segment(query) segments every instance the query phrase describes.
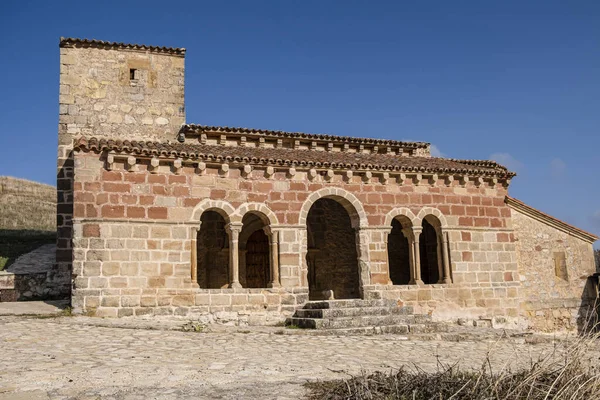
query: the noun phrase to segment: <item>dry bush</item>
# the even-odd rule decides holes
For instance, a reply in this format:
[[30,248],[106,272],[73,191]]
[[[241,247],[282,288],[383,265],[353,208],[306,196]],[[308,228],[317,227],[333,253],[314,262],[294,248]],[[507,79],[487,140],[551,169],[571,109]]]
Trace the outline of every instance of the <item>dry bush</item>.
[[600,399],[600,373],[598,355],[589,351],[600,346],[600,334],[581,336],[556,347],[555,351],[530,364],[528,368],[513,372],[506,367],[499,371],[494,371],[489,357],[478,371],[461,371],[458,365],[440,365],[437,372],[428,373],[415,367],[408,369],[402,368],[397,372],[366,374],[344,380],[309,383],[310,399],[349,400],[427,400],[454,399],[458,400],[471,399],[507,400],[518,399],[558,399],[581,400]]
[[0,177],[0,229],[15,230],[56,231],[56,188],[43,184],[26,180],[9,177]]

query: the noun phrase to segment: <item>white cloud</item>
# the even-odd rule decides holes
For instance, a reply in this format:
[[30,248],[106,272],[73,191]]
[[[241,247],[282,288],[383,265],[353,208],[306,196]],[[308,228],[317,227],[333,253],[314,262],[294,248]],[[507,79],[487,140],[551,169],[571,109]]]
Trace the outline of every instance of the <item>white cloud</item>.
[[502,165],[508,168],[509,170],[517,172],[524,167],[523,163],[516,159],[511,155],[507,153],[495,153],[490,155],[490,159],[497,162]]
[[432,144],[431,143],[430,150],[431,156],[436,157],[446,157],[439,149],[436,145]]
[[562,159],[558,158],[554,158],[551,162],[550,164],[552,176],[555,178],[561,177],[564,175],[566,168],[566,164]]

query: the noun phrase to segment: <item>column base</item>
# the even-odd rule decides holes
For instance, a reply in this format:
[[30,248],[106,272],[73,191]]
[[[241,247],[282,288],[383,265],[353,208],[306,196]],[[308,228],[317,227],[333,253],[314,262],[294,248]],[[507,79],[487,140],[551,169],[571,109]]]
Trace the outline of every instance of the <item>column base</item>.
[[241,288],[242,288],[242,285],[238,282],[233,282],[230,284],[230,288],[236,288],[234,289]]
[[411,285],[415,285],[422,286],[424,285],[424,282],[421,280],[412,280],[408,283]]
[[271,282],[267,284],[267,287],[270,288],[280,288],[281,286],[282,285],[278,282]]
[[446,284],[451,284],[452,282],[453,281],[449,278],[444,278],[443,282],[441,283]]

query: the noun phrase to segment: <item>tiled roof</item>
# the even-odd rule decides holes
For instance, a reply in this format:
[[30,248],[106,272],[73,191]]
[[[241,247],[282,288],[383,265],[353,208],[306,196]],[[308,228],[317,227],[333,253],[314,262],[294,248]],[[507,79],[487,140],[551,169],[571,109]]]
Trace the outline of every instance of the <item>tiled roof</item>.
[[149,51],[181,55],[185,55],[186,49],[182,48],[164,47],[139,44],[130,44],[118,42],[114,42],[91,39],[67,38],[61,36],[59,47],[87,47],[110,48],[116,48],[121,49]]
[[578,237],[592,243],[600,238],[596,235],[585,231],[547,214],[537,209],[532,207],[517,199],[506,195],[505,201],[508,206],[528,216],[548,225],[550,225],[565,232]]
[[429,143],[423,142],[407,142],[382,139],[360,138],[345,136],[340,136],[325,134],[313,134],[298,132],[288,132],[284,131],[233,127],[211,126],[192,124],[187,124],[183,126],[183,132],[188,133],[216,132],[259,135],[272,137],[320,140],[349,143],[377,145],[384,146],[396,146],[418,148],[424,148],[429,147]]
[[372,154],[341,152],[334,152],[277,148],[236,147],[215,145],[188,144],[165,142],[126,141],[82,137],[75,140],[75,149],[86,151],[113,151],[151,157],[175,157],[212,162],[234,162],[264,165],[296,167],[343,169],[373,170],[427,173],[445,173],[464,174],[480,176],[493,176],[503,178],[510,178],[515,175],[504,167],[492,161],[459,160],[429,157],[404,157],[388,154]]

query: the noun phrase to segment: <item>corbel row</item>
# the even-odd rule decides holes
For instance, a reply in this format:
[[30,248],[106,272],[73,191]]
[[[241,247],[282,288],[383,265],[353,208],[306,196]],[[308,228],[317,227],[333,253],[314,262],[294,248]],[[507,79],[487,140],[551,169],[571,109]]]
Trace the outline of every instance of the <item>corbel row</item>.
[[[452,186],[454,181],[458,182],[459,186],[464,187],[471,183],[476,187],[487,187],[494,188],[499,185],[506,187],[510,184],[510,178],[499,178],[492,176],[476,176],[448,173],[426,173],[416,172],[356,170],[343,170],[308,168],[303,168],[309,181],[314,181],[320,178],[327,182],[332,181],[336,175],[341,175],[344,182],[351,182],[355,176],[360,176],[363,183],[373,183],[373,178],[377,177],[380,184],[386,185],[390,183],[402,184],[411,183],[416,186],[435,186],[441,179],[445,186]],[[199,175],[206,175],[208,168],[216,168],[220,177],[227,177],[231,168],[238,168],[243,178],[248,179],[256,168],[255,166],[248,164],[243,165],[238,163],[210,163],[210,165],[203,161],[184,160],[180,158],[168,159],[160,159],[156,157],[149,158],[148,170],[151,173],[158,173],[160,162],[171,164],[171,173],[180,174],[184,165],[195,165],[195,172]],[[124,161],[125,169],[130,172],[138,171],[138,159],[134,156],[108,153],[105,159],[105,166],[107,170],[112,170],[116,160]],[[287,178],[293,178],[299,171],[295,166],[285,167],[262,166],[258,168],[263,171],[265,179],[272,179],[276,171],[285,172]]]

